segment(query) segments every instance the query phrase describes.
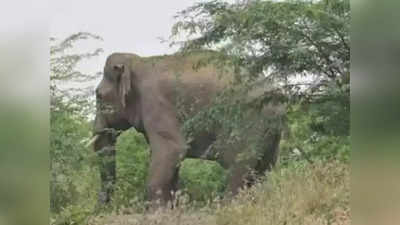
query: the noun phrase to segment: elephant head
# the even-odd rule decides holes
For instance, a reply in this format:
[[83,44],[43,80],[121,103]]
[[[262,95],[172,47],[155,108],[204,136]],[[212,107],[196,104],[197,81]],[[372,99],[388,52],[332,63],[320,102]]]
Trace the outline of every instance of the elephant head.
[[[119,53],[109,56],[104,67],[103,77],[96,90],[96,114],[93,131],[95,135],[93,139],[94,143],[94,150],[101,157],[100,171],[101,175],[102,189],[99,194],[99,200],[102,204],[108,202],[112,193],[116,178],[115,171],[115,142],[120,130],[125,130],[134,125],[128,119],[134,118],[135,112],[134,106],[135,100],[132,85],[133,78],[131,70],[131,59],[136,55],[130,54],[121,54]],[[128,95],[134,98],[130,98],[128,104]]]
[[[96,89],[96,116],[94,130],[96,134],[100,133],[107,128],[111,128],[119,130],[123,130],[129,128],[129,115],[132,115],[132,107],[134,104],[133,81],[133,75],[131,70],[132,58],[136,55],[130,54],[112,54],[107,60],[105,65],[103,78]],[[128,109],[128,99],[129,99],[129,107]],[[131,99],[127,97],[131,95]]]
[[150,200],[159,200],[164,203],[172,199],[171,192],[177,175],[176,168],[180,160],[185,155],[185,142],[183,137],[180,133],[178,124],[173,107],[161,90],[156,88],[160,86],[159,81],[154,78],[159,76],[150,69],[151,65],[145,62],[135,54],[114,53],[108,57],[105,64],[103,77],[96,90],[96,116],[94,124],[94,149],[102,160],[100,168],[102,187],[99,196],[100,203],[105,203],[109,201],[112,193],[116,178],[115,173],[115,143],[120,131],[133,127],[144,135],[150,145],[152,154],[151,158],[150,173],[148,192]]

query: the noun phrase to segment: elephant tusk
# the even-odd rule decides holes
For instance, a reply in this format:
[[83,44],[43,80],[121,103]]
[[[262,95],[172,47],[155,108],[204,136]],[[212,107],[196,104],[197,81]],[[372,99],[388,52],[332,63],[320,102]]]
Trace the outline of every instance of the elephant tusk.
[[86,148],[93,144],[99,137],[99,135],[95,135],[94,137],[93,135],[93,139],[92,137],[87,144],[85,146]]

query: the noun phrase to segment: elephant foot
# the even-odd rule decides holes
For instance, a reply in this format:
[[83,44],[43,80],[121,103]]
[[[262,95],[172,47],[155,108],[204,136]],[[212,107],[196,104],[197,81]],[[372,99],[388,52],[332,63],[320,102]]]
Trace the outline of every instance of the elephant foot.
[[96,204],[94,210],[95,213],[100,213],[106,211],[110,205],[111,199],[107,194],[107,193],[102,191],[98,193],[97,203]]
[[109,195],[106,191],[100,191],[98,194],[98,204],[101,205],[105,205],[109,203],[111,199]]

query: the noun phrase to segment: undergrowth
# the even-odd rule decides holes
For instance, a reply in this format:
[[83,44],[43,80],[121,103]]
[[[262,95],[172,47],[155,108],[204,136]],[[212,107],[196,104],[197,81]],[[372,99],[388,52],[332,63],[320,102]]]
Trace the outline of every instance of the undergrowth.
[[121,225],[125,224],[140,225],[207,225],[211,224],[222,225],[275,225],[279,224],[292,225],[350,225],[350,217],[349,199],[350,195],[349,184],[349,165],[344,163],[334,161],[329,163],[323,162],[316,162],[312,164],[299,163],[289,167],[277,168],[268,174],[267,178],[251,188],[241,191],[239,195],[230,200],[217,200],[201,208],[193,206],[189,201],[185,201],[185,196],[181,197],[180,204],[173,209],[162,209],[149,213],[139,213],[133,209],[120,211],[110,214],[100,215],[90,218],[89,225]]

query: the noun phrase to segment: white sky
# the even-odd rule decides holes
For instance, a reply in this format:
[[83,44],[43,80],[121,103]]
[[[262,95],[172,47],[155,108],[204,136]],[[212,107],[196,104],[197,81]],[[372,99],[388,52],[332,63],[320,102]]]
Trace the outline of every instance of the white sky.
[[74,33],[81,31],[90,32],[100,36],[105,40],[102,42],[83,42],[76,47],[83,52],[99,47],[103,48],[104,52],[101,56],[86,62],[79,68],[85,72],[96,72],[102,70],[106,57],[113,52],[129,52],[138,54],[142,56],[156,55],[173,53],[177,50],[169,48],[168,43],[160,43],[159,37],[168,38],[172,27],[175,21],[173,17],[178,12],[192,5],[200,0],[160,0],[130,1],[115,0],[111,1],[87,0],[67,0],[63,1],[54,1],[52,7],[52,15],[50,27],[50,36],[62,39]]
[[[101,47],[105,51],[98,57],[83,61],[77,68],[82,72],[91,74],[102,71],[107,56],[114,52],[124,52],[135,53],[142,56],[169,54],[175,52],[177,48],[170,48],[168,43],[161,43],[159,37],[166,39],[169,37],[173,24],[176,22],[173,18],[179,11],[183,10],[197,2],[208,1],[206,0],[146,0],[142,1],[124,0],[114,0],[110,1],[102,0],[58,0],[53,2],[50,6],[52,14],[50,20],[50,36],[62,39],[70,35],[81,31],[96,34],[102,37],[105,41],[81,41],[74,49],[79,52],[86,52]],[[96,85],[102,77],[100,77],[95,81],[91,82],[86,85]],[[85,84],[69,84],[73,86],[80,85],[86,86]],[[228,2],[234,2],[239,0],[225,0]]]

